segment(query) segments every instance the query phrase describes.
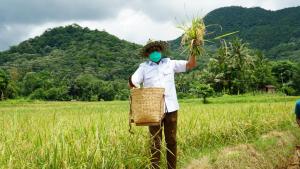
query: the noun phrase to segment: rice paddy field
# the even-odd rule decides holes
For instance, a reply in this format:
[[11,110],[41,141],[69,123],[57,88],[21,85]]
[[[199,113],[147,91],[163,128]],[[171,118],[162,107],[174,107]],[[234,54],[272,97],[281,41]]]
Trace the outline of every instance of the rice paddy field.
[[[0,102],[0,168],[74,168],[106,168],[110,169],[129,168],[149,168],[149,141],[148,128],[133,126],[133,134],[128,133],[128,115],[129,105],[128,101],[96,102],[48,102],[40,101],[10,100],[9,101]],[[204,156],[213,157],[218,151],[230,146],[255,144],[263,150],[268,143],[262,143],[260,140],[262,136],[273,131],[295,133],[300,133],[295,123],[294,106],[295,102],[299,97],[290,97],[278,95],[245,95],[241,96],[226,96],[209,99],[210,103],[204,105],[200,99],[180,100],[180,106],[177,135],[178,149],[178,168],[191,168],[190,164]],[[162,151],[162,168],[166,168],[165,151]]]

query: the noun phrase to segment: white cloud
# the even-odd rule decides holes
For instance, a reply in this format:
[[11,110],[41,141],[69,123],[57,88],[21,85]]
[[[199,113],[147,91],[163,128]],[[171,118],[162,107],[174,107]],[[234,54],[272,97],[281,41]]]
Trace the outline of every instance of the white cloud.
[[115,35],[122,39],[128,40],[137,43],[141,44],[145,44],[149,38],[154,39],[168,40],[173,39],[179,36],[181,31],[176,28],[176,24],[171,21],[160,22],[153,20],[148,16],[141,11],[135,11],[131,9],[123,9],[115,19],[106,20],[97,22],[95,21],[87,21],[79,22],[80,25],[85,26],[91,28],[98,28],[99,30],[104,29],[110,33]]
[[187,19],[186,15],[190,17],[197,14],[198,15],[203,16],[209,12],[217,8],[228,6],[258,7],[262,7],[269,10],[276,10],[288,7],[295,6],[300,6],[300,0],[211,0],[207,1],[197,0],[153,0],[149,1],[137,0],[133,0],[130,4],[132,8],[136,9],[143,10],[146,15],[150,16],[156,20],[173,20],[175,17],[181,19]]
[[123,9],[116,18],[112,19],[103,20],[97,21],[98,20],[84,21],[78,21],[56,22],[49,22],[41,25],[31,26],[29,31],[26,36],[22,37],[23,40],[42,34],[46,29],[64,25],[69,25],[73,23],[76,23],[83,27],[88,27],[92,29],[104,30],[122,39],[140,44],[145,44],[149,38],[153,39],[166,40],[171,40],[176,38],[181,35],[181,31],[176,27],[176,23],[171,21],[160,22],[153,20],[142,12],[140,11],[135,11],[131,9]]
[[[150,38],[168,40],[176,38],[181,34],[180,30],[176,28],[176,24],[189,20],[193,15],[202,16],[215,9],[220,7],[236,5],[234,6],[253,7],[259,6],[266,9],[273,10],[300,5],[300,0],[212,0],[208,1],[190,0],[153,0],[149,1],[145,0],[112,0],[108,1],[100,0],[93,0],[89,1],[79,0],[74,1],[70,0],[43,0],[45,1],[33,0],[22,1],[16,0],[2,0],[0,8],[0,50],[7,49],[10,45],[15,45],[23,40],[39,35],[49,28],[76,23],[82,26],[100,30],[104,29],[108,32],[117,36],[123,39],[138,43],[143,44]],[[10,9],[13,7],[17,9]]]
[[29,38],[28,35],[33,27],[36,27],[36,24],[35,26],[19,24],[13,24],[7,25],[5,24],[0,26],[0,50],[4,50],[8,48],[9,46],[14,45],[28,38]]

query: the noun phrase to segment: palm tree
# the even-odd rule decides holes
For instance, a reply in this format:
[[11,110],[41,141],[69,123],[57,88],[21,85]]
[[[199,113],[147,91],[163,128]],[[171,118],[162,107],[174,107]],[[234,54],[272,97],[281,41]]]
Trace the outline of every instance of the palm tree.
[[222,41],[221,46],[218,50],[215,55],[213,55],[209,63],[208,67],[208,71],[214,74],[215,87],[216,91],[220,91],[220,90],[224,91],[229,90],[230,94],[238,94],[242,92],[246,92],[250,86],[250,82],[249,80],[251,76],[253,71],[254,61],[253,57],[251,55],[251,51],[248,47],[248,44],[242,42],[242,40],[235,38],[232,42],[226,43],[226,41]]
[[253,62],[253,57],[252,59],[250,48],[249,50],[248,45],[247,43],[243,43],[241,39],[236,38],[230,43],[229,44],[229,55],[230,59],[229,64],[231,66],[232,70],[231,69],[232,73],[233,90],[232,92],[236,94],[239,94],[246,91],[249,85],[248,86],[249,80],[249,75],[251,71],[251,69],[249,69],[251,66]]

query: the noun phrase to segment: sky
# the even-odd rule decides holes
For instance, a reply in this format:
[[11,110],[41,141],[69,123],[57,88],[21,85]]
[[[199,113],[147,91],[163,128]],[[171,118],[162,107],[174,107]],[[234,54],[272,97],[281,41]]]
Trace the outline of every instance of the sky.
[[76,23],[83,27],[88,27],[92,29],[104,30],[122,39],[139,44],[145,44],[149,38],[159,40],[171,40],[176,38],[182,34],[182,31],[175,26],[188,22],[194,16],[204,16],[209,12],[220,7],[231,6],[256,7],[261,7],[270,10],[276,10],[288,7],[300,6],[300,0],[209,0],[205,1],[199,0],[87,0],[9,0],[1,0],[0,11],[0,51],[6,50],[10,47],[30,38],[41,35],[46,29]]

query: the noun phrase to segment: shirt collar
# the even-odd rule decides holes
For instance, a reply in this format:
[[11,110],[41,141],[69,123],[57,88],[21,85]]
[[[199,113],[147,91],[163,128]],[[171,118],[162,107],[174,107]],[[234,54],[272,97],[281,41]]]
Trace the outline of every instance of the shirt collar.
[[[151,66],[158,65],[158,64],[150,60],[149,59],[148,64]],[[166,59],[164,58],[162,58],[159,63],[165,63],[166,61]]]

